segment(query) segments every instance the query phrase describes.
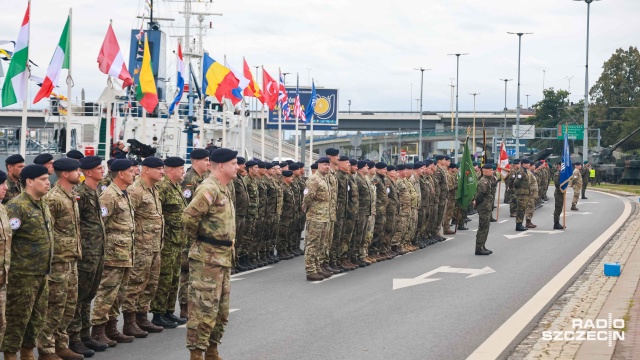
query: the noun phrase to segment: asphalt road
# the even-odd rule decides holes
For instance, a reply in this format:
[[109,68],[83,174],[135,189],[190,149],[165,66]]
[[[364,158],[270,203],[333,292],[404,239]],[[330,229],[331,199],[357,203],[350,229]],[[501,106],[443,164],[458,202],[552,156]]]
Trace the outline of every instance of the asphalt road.
[[[578,212],[568,212],[566,232],[552,232],[553,197],[551,188],[549,194],[551,200],[535,213],[533,221],[541,232],[529,232],[525,237],[507,238],[521,233],[516,232],[514,219],[508,217],[508,205],[501,206],[499,222],[491,224],[487,247],[495,252],[489,256],[474,256],[477,215],[471,217],[470,231],[461,231],[446,242],[317,283],[305,282],[303,256],[281,262],[263,270],[233,275],[231,300],[232,314],[220,350],[221,356],[226,359],[465,359],[504,322],[617,219],[622,215],[624,206],[622,200],[605,194],[588,191],[589,200],[580,200]],[[189,355],[184,345],[186,330],[182,327],[124,344],[93,357],[100,359],[187,359]],[[461,269],[492,269],[485,274],[468,278],[470,273],[440,273],[429,275],[428,279],[441,279],[393,290],[394,279],[410,279],[444,266]]]

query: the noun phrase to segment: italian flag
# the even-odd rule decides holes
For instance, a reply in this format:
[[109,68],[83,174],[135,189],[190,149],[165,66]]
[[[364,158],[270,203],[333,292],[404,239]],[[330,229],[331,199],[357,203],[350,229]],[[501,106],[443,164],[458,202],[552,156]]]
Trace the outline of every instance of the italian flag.
[[70,57],[70,35],[69,31],[70,19],[68,16],[63,32],[47,70],[47,74],[40,89],[36,95],[33,102],[34,104],[40,101],[41,99],[49,97],[56,86],[62,69],[69,69]]
[[2,90],[2,106],[5,107],[25,100],[26,91],[29,74],[27,67],[29,57],[28,52],[28,46],[30,19],[30,5],[28,5],[15,46],[14,51],[4,82]]

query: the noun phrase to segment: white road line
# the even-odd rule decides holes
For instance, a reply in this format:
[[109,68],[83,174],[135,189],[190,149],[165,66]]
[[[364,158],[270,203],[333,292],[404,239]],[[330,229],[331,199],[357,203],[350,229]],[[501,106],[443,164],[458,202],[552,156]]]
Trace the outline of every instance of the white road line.
[[320,281],[315,281],[311,283],[315,284],[321,283],[339,277],[346,275],[346,273],[339,273],[334,275],[329,278],[326,278]]
[[[266,266],[264,267],[255,269],[232,275],[230,276],[232,280],[232,282],[234,278],[238,278],[240,276],[244,276],[248,274],[257,272],[269,269],[273,267],[274,266]],[[239,280],[243,280],[241,279],[236,279]]]
[[[549,303],[565,285],[624,223],[631,213],[631,205],[627,198],[621,198],[624,203],[624,209],[621,217],[619,218],[596,239],[577,256],[504,323],[475,350],[466,360],[479,360],[500,358],[505,351],[514,340],[527,326]],[[618,195],[605,194],[613,197],[620,198]]]
[[501,220],[503,221],[499,221],[499,223],[504,223],[510,221],[508,220]]

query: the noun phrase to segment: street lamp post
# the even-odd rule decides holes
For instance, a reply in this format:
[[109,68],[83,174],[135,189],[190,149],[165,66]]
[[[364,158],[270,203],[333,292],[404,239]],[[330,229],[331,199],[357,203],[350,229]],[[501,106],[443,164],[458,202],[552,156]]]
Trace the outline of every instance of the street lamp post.
[[531,95],[528,94],[524,96],[528,97],[527,98],[527,109],[529,109],[529,96]]
[[424,71],[427,70],[427,71],[432,69],[427,69],[420,67],[418,68],[414,68],[414,70],[419,70],[421,73],[420,99],[419,108],[419,134],[418,155],[418,159],[419,161],[422,157],[422,145],[423,115],[423,83]]
[[460,56],[464,55],[468,55],[468,53],[457,53],[455,54],[447,54],[450,55],[455,55],[457,60],[456,85],[456,108],[455,123],[454,156],[454,162],[457,162],[458,153],[459,149],[459,141],[458,137],[459,131],[459,64]]
[[571,81],[574,76],[566,76],[565,79],[568,80],[568,93],[570,97],[571,91],[570,92],[571,87]]
[[474,99],[473,112],[473,134],[472,138],[473,146],[473,153],[475,153],[476,145],[476,96],[480,94],[481,93],[470,93],[470,95],[472,95]]
[[509,81],[513,81],[513,79],[498,79],[505,82],[505,97],[504,116],[504,130],[506,133],[507,123],[507,109],[508,111],[507,104],[507,84]]
[[508,34],[513,34],[517,35],[519,40],[518,63],[518,75],[517,96],[516,119],[516,132],[515,136],[516,154],[516,158],[519,158],[519,154],[520,142],[519,143],[520,135],[520,115],[521,111],[520,98],[520,90],[521,84],[520,82],[521,78],[520,73],[521,75],[521,44],[522,36],[526,34],[533,34],[531,33],[518,33],[508,32]]

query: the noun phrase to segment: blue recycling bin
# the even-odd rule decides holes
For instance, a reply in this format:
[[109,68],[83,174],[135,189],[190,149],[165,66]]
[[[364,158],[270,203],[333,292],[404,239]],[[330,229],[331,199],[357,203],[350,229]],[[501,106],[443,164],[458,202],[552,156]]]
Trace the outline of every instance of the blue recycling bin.
[[605,263],[604,266],[604,275],[607,276],[620,276],[621,272],[621,265],[618,263]]

